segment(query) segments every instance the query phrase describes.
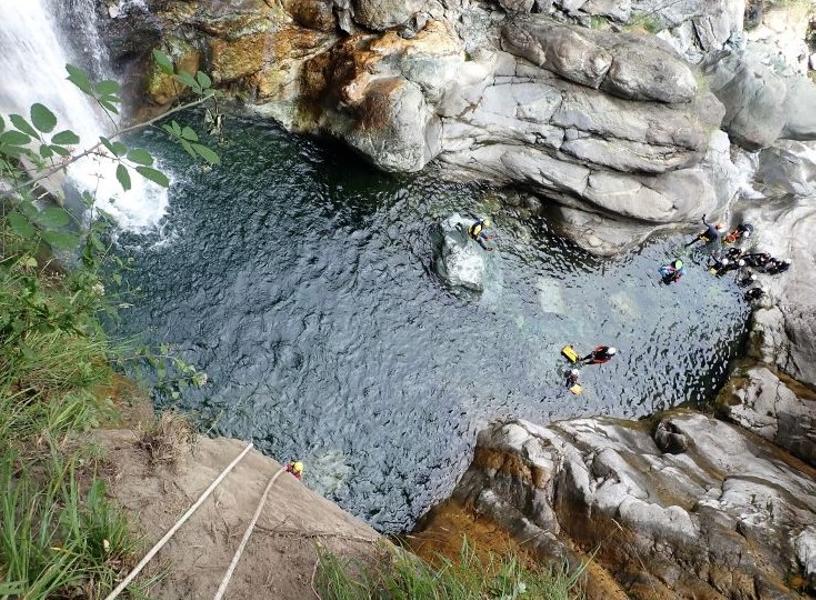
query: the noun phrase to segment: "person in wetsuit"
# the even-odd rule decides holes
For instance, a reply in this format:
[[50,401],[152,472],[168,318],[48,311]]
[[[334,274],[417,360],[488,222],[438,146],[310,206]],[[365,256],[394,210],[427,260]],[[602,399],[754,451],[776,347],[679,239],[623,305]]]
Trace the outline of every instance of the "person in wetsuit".
[[756,282],[757,278],[756,274],[752,273],[746,273],[743,277],[739,278],[737,282],[739,286],[744,287],[750,286]]
[[729,261],[728,259],[724,259],[720,262],[719,266],[713,269],[716,276],[720,277],[731,271],[739,269],[745,267],[746,265],[745,261],[741,259],[737,261]]
[[608,363],[617,353],[617,349],[609,346],[597,346],[594,350],[580,361],[589,365]]
[[753,253],[745,254],[743,257],[747,265],[751,266],[751,267],[764,269],[766,265],[772,258],[768,253],[764,252],[757,253]]
[[490,243],[494,236],[488,232],[492,224],[488,218],[481,218],[472,224],[468,229],[468,235],[480,245],[485,251],[493,251],[494,248],[490,245]]
[[764,288],[751,288],[746,292],[744,296],[747,301],[752,301],[757,300],[764,296],[766,292]]
[[754,228],[752,224],[748,223],[740,223],[738,227],[729,233],[724,239],[724,243],[732,244],[740,240],[749,238],[753,232]]
[[701,221],[706,225],[707,229],[687,244],[686,245],[687,247],[701,241],[707,244],[718,242],[721,240],[722,233],[725,229],[724,225],[720,224],[715,224],[708,223],[704,214]]
[[734,247],[730,247],[726,252],[726,257],[731,261],[735,261],[739,260],[742,256],[743,252],[740,248]]
[[669,284],[679,282],[684,273],[684,265],[682,260],[676,259],[669,264],[661,266],[658,270],[664,284],[669,285]]
[[786,271],[790,268],[791,264],[790,260],[784,259],[773,259],[769,260],[765,266],[765,272],[769,274],[774,275],[782,273]]

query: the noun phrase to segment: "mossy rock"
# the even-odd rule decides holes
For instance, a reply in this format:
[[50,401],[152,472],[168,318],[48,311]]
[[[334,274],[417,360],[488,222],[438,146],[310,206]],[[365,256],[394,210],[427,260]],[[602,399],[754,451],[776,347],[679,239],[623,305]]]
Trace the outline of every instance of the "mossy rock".
[[[167,105],[182,96],[186,90],[186,86],[177,81],[174,76],[166,73],[161,70],[155,60],[151,56],[146,87],[146,92],[149,99],[157,105]],[[194,74],[199,70],[201,61],[201,53],[193,46],[183,39],[173,37],[166,39],[159,49],[166,54],[173,60],[177,70],[185,71]]]

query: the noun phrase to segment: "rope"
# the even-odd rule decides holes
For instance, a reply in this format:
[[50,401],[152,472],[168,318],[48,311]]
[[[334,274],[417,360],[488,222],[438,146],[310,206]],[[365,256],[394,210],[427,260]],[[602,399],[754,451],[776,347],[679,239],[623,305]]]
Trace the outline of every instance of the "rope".
[[240,544],[235,553],[223,579],[214,597],[214,600],[221,600],[229,584],[231,578],[259,518],[267,499],[269,492],[279,476],[287,469],[282,466],[270,479],[264,491],[253,516],[249,524],[246,529]]
[[151,549],[137,565],[128,575],[104,600],[111,600],[117,598],[155,555],[196,510],[200,507],[213,491],[237,464],[252,449],[253,445],[251,441],[244,449],[220,474],[201,495],[198,499]]

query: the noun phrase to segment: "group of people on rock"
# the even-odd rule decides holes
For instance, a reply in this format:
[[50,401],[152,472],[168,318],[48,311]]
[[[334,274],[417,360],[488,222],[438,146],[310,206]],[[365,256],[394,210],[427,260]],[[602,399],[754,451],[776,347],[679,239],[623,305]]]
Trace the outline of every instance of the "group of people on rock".
[[[762,287],[753,287],[757,280],[757,276],[751,269],[761,273],[775,275],[787,271],[791,265],[790,260],[774,258],[766,252],[749,252],[737,245],[748,240],[755,230],[751,223],[741,223],[726,235],[726,225],[709,223],[704,214],[702,221],[707,228],[686,244],[687,248],[701,243],[714,248],[708,269],[714,276],[721,277],[732,271],[738,271],[737,283],[742,287],[748,288],[743,295],[747,301],[759,300],[767,291]],[[617,353],[617,348],[601,345],[582,358],[570,345],[562,349],[562,354],[574,365],[564,372],[565,383],[568,390],[577,395],[582,392],[579,365],[599,365],[610,361]],[[492,224],[487,217],[476,219],[468,229],[468,236],[488,251],[494,251],[493,242],[494,236],[490,230]],[[685,266],[681,258],[676,258],[670,263],[662,266],[658,269],[662,282],[667,285],[679,282],[684,273]],[[725,251],[723,245],[729,246]]]
[[[756,273],[751,272],[751,268],[762,273],[774,275],[787,271],[791,264],[789,260],[775,258],[766,252],[749,252],[735,244],[749,240],[755,228],[749,223],[741,223],[728,234],[723,235],[727,228],[721,224],[710,224],[703,215],[703,222],[707,229],[687,243],[686,248],[703,241],[706,245],[716,246],[711,255],[711,261],[707,268],[711,274],[721,277],[732,271],[738,271],[737,284],[748,289],[743,296],[749,301],[760,299],[767,291],[762,287],[752,287],[757,281]],[[676,259],[670,263],[662,266],[658,270],[662,280],[666,285],[678,282],[684,274],[683,260]],[[724,250],[723,244],[731,247]]]

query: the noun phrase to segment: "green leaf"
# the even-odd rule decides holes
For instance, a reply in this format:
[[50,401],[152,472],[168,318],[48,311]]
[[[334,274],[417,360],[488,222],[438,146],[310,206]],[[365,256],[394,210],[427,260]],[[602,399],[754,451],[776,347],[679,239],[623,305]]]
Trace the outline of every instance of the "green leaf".
[[139,166],[135,169],[141,176],[163,187],[169,187],[170,182],[166,175],[160,171],[146,166]]
[[13,125],[20,131],[30,136],[36,138],[40,136],[35,129],[27,122],[25,118],[18,114],[10,114],[9,117]]
[[113,154],[118,157],[126,156],[128,149],[126,145],[120,142],[111,142],[107,137],[100,136],[100,140],[104,147]]
[[85,71],[71,64],[67,64],[66,69],[69,74],[67,79],[86,94],[93,95],[93,88],[89,78]]
[[118,114],[119,112],[117,106],[111,102],[103,98],[99,100],[100,105],[107,111],[113,114]]
[[80,143],[80,139],[77,134],[70,130],[65,130],[60,132],[59,132],[52,137],[51,142],[52,144],[67,145],[75,145]]
[[57,117],[45,106],[39,103],[35,103],[31,107],[30,111],[31,121],[38,130],[44,133],[50,133],[57,126]]
[[113,281],[117,284],[115,285],[121,285],[122,281],[122,277],[120,273],[118,273],[114,272],[111,276]]
[[14,232],[23,237],[29,238],[33,237],[35,231],[29,220],[17,211],[14,211],[9,214],[8,219],[9,225]]
[[203,91],[201,87],[198,83],[193,76],[185,71],[181,71],[176,75],[176,79],[183,83],[185,85],[191,88],[195,92],[199,94]]
[[61,146],[55,145],[51,145],[50,148],[52,151],[62,157],[66,157],[70,156],[70,152],[66,149]]
[[24,215],[30,220],[35,219],[39,213],[38,209],[34,206],[31,200],[23,200],[16,206],[17,210]]
[[192,146],[190,142],[182,139],[180,142],[183,148],[192,158],[197,160],[198,156]]
[[173,61],[164,53],[157,49],[152,50],[152,55],[154,60],[161,70],[167,74],[173,74],[174,70]]
[[45,228],[53,229],[65,226],[70,222],[70,218],[67,212],[62,208],[56,206],[52,206],[45,209],[38,214],[38,220]]
[[206,161],[211,164],[220,164],[220,158],[216,152],[205,146],[200,144],[192,144],[193,147],[198,154]]
[[81,196],[81,200],[86,207],[91,208],[95,201],[93,196],[89,191],[84,191]]
[[40,155],[45,159],[51,158],[54,154],[52,148],[48,145],[40,145],[39,151]]
[[111,80],[103,80],[96,84],[95,89],[97,94],[104,96],[118,93],[120,86],[117,81]]
[[118,180],[124,191],[127,191],[131,189],[131,181],[129,173],[127,168],[123,164],[118,164],[116,171],[116,176]]
[[48,244],[54,249],[70,250],[79,244],[79,239],[78,235],[73,233],[60,231],[43,231],[43,237]]
[[182,137],[187,140],[197,142],[199,138],[195,131],[191,128],[189,126],[185,126],[182,131]]
[[5,122],[1,114],[0,117],[0,133],[4,131],[5,127]]
[[0,134],[0,144],[7,144],[13,146],[21,146],[30,143],[31,139],[27,134],[18,131],[10,130]]
[[131,162],[136,163],[140,165],[150,166],[153,162],[153,158],[150,153],[146,150],[141,148],[134,148],[128,153],[127,157]]
[[210,88],[212,84],[211,78],[205,73],[199,70],[196,75],[196,80],[203,91],[204,90]]

